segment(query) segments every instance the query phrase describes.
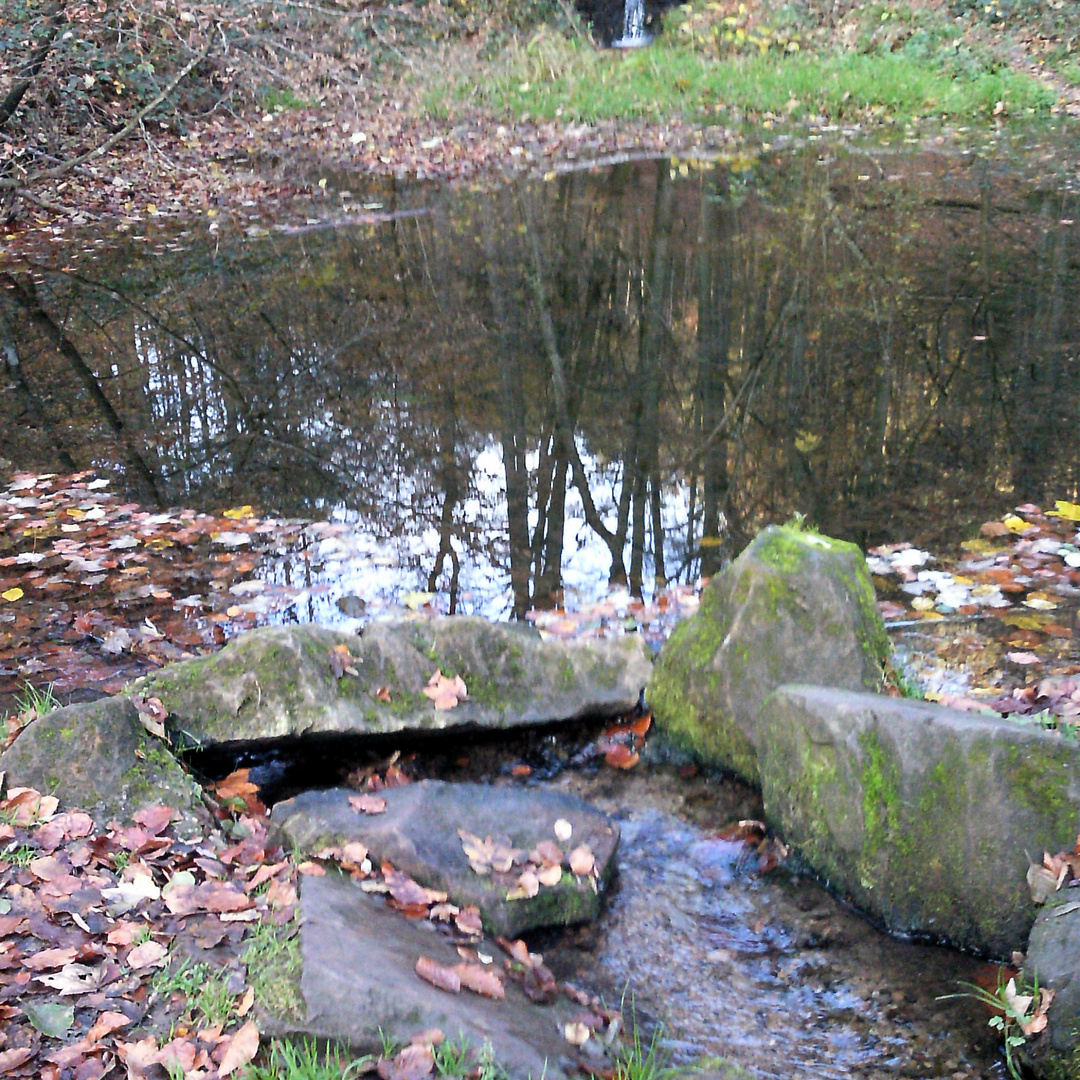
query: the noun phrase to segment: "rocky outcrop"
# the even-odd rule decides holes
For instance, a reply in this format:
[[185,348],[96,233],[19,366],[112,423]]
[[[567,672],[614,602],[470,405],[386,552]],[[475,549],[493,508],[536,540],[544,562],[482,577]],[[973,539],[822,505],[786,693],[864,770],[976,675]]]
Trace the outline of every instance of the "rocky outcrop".
[[[342,789],[308,792],[276,805],[271,816],[284,847],[305,855],[353,842],[362,842],[375,866],[385,859],[424,886],[446,892],[455,905],[478,905],[485,930],[510,937],[538,927],[567,925],[590,920],[598,913],[601,895],[614,868],[614,856],[619,836],[618,826],[610,818],[573,796],[514,785],[499,786],[425,781],[379,792],[386,803],[385,813],[359,813],[348,800],[357,793]],[[563,872],[555,885],[541,885],[535,897],[508,899],[525,867],[521,861],[501,872],[497,865],[479,873],[470,864],[459,829],[482,840],[504,838],[503,849],[519,849],[523,860],[544,841],[561,849]],[[596,862],[592,874],[572,874],[569,859],[570,851],[585,846]],[[571,828],[568,839],[559,841],[554,826],[560,819]]]
[[658,659],[646,693],[658,724],[708,762],[733,771],[751,782],[759,781],[757,753],[760,742],[756,721],[761,704],[773,689],[784,683],[806,682],[855,690],[875,690],[881,686],[883,667],[891,652],[862,553],[853,545],[789,527],[769,527],[721,574],[704,589],[698,614],[678,625]]
[[[167,723],[174,738],[187,746],[321,734],[374,734],[427,731],[457,727],[501,728],[624,712],[635,706],[652,669],[644,642],[636,635],[572,644],[544,640],[530,630],[467,616],[369,625],[360,637],[309,624],[260,628],[242,635],[218,653],[174,664],[135,682],[129,692],[160,698],[170,715]],[[460,677],[468,694],[442,709],[424,691],[437,671],[449,682]]]
[[896,933],[927,935],[987,954],[1006,957],[1023,944],[1036,914],[1025,879],[1030,854],[1073,847],[1080,824],[1080,747],[1055,732],[921,702],[817,687],[785,686],[773,693],[761,709],[758,727],[762,791],[767,819],[818,875]]
[[60,797],[63,808],[78,808],[91,813],[100,826],[113,818],[127,821],[136,810],[151,806],[169,805],[181,815],[172,827],[178,838],[200,836],[210,818],[201,801],[200,790],[161,741],[146,731],[132,702],[120,696],[59,708],[34,720],[0,757],[0,774],[6,774],[7,787],[29,787]]

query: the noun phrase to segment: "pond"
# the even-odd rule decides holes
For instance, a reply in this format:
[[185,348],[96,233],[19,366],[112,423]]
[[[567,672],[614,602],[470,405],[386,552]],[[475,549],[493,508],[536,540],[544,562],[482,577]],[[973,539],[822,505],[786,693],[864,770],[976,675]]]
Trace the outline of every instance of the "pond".
[[[1080,444],[1080,204],[1037,146],[1019,168],[977,153],[811,144],[791,151],[762,150],[719,161],[631,160],[578,169],[493,192],[329,179],[323,219],[300,223],[152,223],[137,236],[90,237],[60,263],[0,264],[0,339],[7,362],[0,404],[0,453],[27,473],[5,495],[0,564],[15,602],[0,612],[1,691],[11,695],[31,675],[70,696],[116,689],[137,672],[266,620],[316,620],[356,627],[379,615],[421,608],[506,619],[607,603],[597,622],[646,628],[654,645],[693,603],[696,583],[720,569],[763,524],[803,514],[825,532],[863,545],[906,540],[940,553],[1018,502],[1076,498]],[[667,1020],[667,1044],[678,1060],[724,1055],[758,1076],[982,1076],[1002,1073],[982,1014],[968,1002],[936,1002],[978,967],[950,951],[889,940],[797,873],[750,874],[715,831],[738,817],[757,816],[753,796],[718,778],[689,779],[659,765],[628,778],[570,771],[544,780],[582,793],[622,819],[621,885],[594,936],[551,942],[551,959],[563,972],[586,971],[611,994],[633,984],[648,1017]]]

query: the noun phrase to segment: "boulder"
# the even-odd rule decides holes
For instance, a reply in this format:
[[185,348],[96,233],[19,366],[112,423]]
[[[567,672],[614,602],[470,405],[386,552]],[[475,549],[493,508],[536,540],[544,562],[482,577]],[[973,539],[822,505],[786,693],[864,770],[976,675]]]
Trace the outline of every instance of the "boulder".
[[[562,1040],[562,1026],[582,1009],[563,998],[546,1007],[529,1002],[515,981],[505,980],[506,1000],[491,1000],[465,990],[450,994],[421,980],[414,969],[421,955],[449,967],[462,961],[450,936],[436,932],[429,923],[406,919],[343,876],[303,877],[299,906],[301,963],[300,988],[306,1011],[302,1018],[263,1018],[259,1030],[275,1037],[313,1037],[347,1043],[355,1052],[380,1054],[385,1039],[402,1044],[426,1029],[439,1028],[451,1043],[465,1042],[475,1052],[488,1045],[497,1063],[512,1080],[565,1077],[561,1062],[571,1047]],[[504,956],[496,944],[486,943],[479,950],[498,958]]]
[[707,762],[729,770],[754,783],[758,782],[758,710],[771,691],[783,683],[808,682],[854,690],[878,690],[891,650],[862,553],[856,546],[790,527],[767,527],[726,570],[712,580],[703,592],[697,614],[678,624],[660,654],[646,693],[658,724]]
[[759,716],[759,752],[765,816],[817,875],[895,932],[928,936],[985,954],[1006,957],[1024,943],[1036,915],[1026,882],[1029,854],[1072,848],[1080,825],[1080,746],[1057,733],[991,716],[957,711],[930,703],[810,686],[785,686],[772,693]]
[[111,697],[54,710],[34,720],[0,757],[0,773],[6,774],[7,787],[29,787],[60,797],[62,808],[77,808],[90,812],[100,826],[114,818],[126,821],[138,809],[166,804],[179,811],[180,819],[172,827],[181,840],[201,836],[211,817],[201,802],[201,789],[189,777],[164,744],[145,729],[132,702],[125,697]]
[[[135,682],[126,692],[160,698],[170,714],[167,724],[174,738],[187,747],[318,734],[374,734],[427,731],[457,727],[501,728],[625,712],[636,704],[652,667],[643,641],[636,635],[572,644],[543,640],[533,632],[472,617],[449,617],[370,624],[360,637],[310,624],[261,628],[244,633],[218,653],[172,664]],[[461,676],[469,695],[450,708],[439,708],[422,692],[436,670],[448,677]]]
[[1037,1075],[1041,1076],[1075,1080],[1080,1077],[1080,889],[1064,889],[1057,893],[1039,913],[1030,936],[1021,982],[1029,987],[1036,979],[1039,986],[1054,989],[1055,995],[1047,1014],[1048,1024],[1043,1034],[1029,1038],[1022,1051],[1022,1056]]
[[[455,784],[429,780],[379,792],[386,802],[386,812],[374,814],[357,812],[348,800],[357,793],[342,789],[307,792],[274,806],[271,819],[285,848],[307,855],[348,842],[363,842],[376,866],[385,859],[423,885],[446,892],[455,905],[478,905],[484,926],[490,933],[513,937],[539,927],[568,925],[593,919],[598,913],[601,894],[613,871],[619,832],[616,822],[574,796],[515,785]],[[507,893],[516,886],[521,867],[506,873],[477,874],[463,848],[459,828],[482,839],[505,837],[511,846],[529,854],[543,839],[559,843],[564,856],[579,845],[587,845],[595,858],[596,877],[572,875],[565,860],[562,878],[556,886],[541,886],[536,897],[508,900]],[[571,823],[571,840],[560,844],[552,828],[559,818]]]

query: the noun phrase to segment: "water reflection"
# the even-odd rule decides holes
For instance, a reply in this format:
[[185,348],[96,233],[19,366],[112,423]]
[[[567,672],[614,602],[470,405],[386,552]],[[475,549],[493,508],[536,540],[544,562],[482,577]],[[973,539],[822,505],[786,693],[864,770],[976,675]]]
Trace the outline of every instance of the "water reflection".
[[1079,395],[1074,374],[1080,339],[1080,265],[1075,200],[972,158],[813,151],[706,170],[653,161],[573,173],[493,194],[387,190],[385,222],[217,242],[203,230],[146,236],[101,256],[85,251],[75,267],[0,271],[0,340],[8,363],[0,410],[0,452],[21,467],[62,470],[116,464],[140,499],[202,507],[251,503],[277,513],[340,521],[347,543],[368,545],[402,568],[402,587],[447,590],[452,610],[466,591],[493,599],[488,613],[521,613],[610,579],[638,594],[666,581],[711,573],[764,522],[803,512],[827,532],[865,544],[899,538],[939,547],[1004,505],[1076,494]]

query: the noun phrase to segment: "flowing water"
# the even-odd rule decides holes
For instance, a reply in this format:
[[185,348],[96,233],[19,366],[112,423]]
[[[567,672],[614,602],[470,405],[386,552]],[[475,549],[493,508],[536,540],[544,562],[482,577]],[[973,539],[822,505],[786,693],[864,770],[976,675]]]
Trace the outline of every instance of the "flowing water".
[[[639,597],[716,572],[762,524],[804,512],[825,532],[863,544],[905,540],[942,552],[1015,503],[1077,497],[1080,452],[1080,217],[1074,169],[1052,137],[1021,148],[1021,158],[904,147],[767,149],[714,163],[643,161],[570,171],[494,193],[333,180],[322,220],[279,227],[263,220],[148,224],[125,236],[92,236],[54,262],[0,264],[0,348],[7,360],[0,397],[0,455],[33,472],[105,471],[143,511],[255,506],[281,523],[262,540],[260,574],[290,602],[257,616],[355,625],[416,604],[507,619],[535,608],[583,605],[618,588]],[[791,870],[751,874],[715,830],[754,811],[752,795],[718,780],[691,781],[659,768],[627,777],[566,773],[547,782],[574,787],[623,819],[621,883],[600,926],[544,946],[563,972],[584,972],[614,995],[630,982],[644,1015],[663,1021],[676,1058],[728,1057],[755,1076],[1000,1076],[983,1017],[969,1002],[938,1002],[976,963],[945,950],[890,940]],[[102,578],[40,574],[17,609],[0,612],[0,644],[8,655],[63,639]],[[128,588],[114,597],[133,626],[173,601]],[[212,574],[193,564],[190,589],[212,595]]]
[[612,48],[636,48],[647,44],[652,41],[652,36],[644,32],[646,12],[643,0],[625,0],[625,4],[622,37],[612,42]]

